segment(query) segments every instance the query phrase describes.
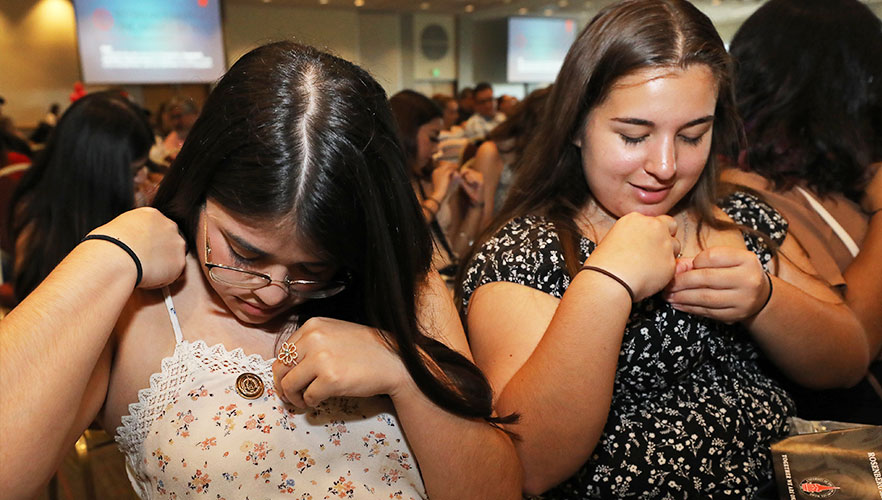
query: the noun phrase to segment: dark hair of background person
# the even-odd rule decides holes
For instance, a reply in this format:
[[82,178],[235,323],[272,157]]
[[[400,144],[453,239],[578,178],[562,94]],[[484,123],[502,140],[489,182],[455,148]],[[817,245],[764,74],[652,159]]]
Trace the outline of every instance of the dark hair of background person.
[[[421,166],[416,165],[418,151],[418,134],[420,127],[436,119],[441,119],[443,115],[442,109],[432,100],[420,93],[412,90],[403,90],[392,96],[389,100],[389,105],[397,127],[398,138],[403,148],[407,173],[413,179],[424,200],[427,196],[419,180],[424,179],[430,179],[433,168],[432,162]],[[433,219],[429,224],[430,229],[438,243],[452,261],[457,260],[453,250],[437,220]],[[417,171],[415,167],[419,167],[419,176]]]
[[856,0],[772,0],[762,6],[740,27],[731,43],[730,51],[735,62],[735,85],[738,109],[744,121],[749,144],[742,166],[772,180],[776,189],[786,190],[803,181],[820,195],[839,192],[857,202],[867,181],[866,168],[872,162],[882,160],[882,22],[867,6]]
[[[582,134],[589,112],[603,102],[619,79],[640,70],[654,68],[684,68],[698,64],[708,67],[716,79],[718,91],[710,153],[707,164],[696,184],[680,203],[697,208],[701,224],[724,228],[734,226],[716,220],[713,214],[718,176],[717,156],[739,151],[742,141],[741,123],[735,110],[730,60],[723,43],[709,18],[686,0],[630,0],[604,8],[582,31],[571,47],[548,97],[541,120],[524,152],[521,164],[503,207],[473,247],[466,263],[478,251],[486,240],[510,219],[527,214],[543,215],[553,222],[560,238],[568,273],[573,276],[582,264],[578,253],[579,230],[575,223],[576,214],[588,201],[591,195],[584,173],[580,151],[572,139]],[[457,302],[461,305],[463,279],[458,279]]]
[[[442,109],[432,100],[420,93],[412,90],[403,90],[392,96],[389,100],[389,105],[397,127],[398,137],[403,147],[406,165],[409,175],[415,173],[414,164],[417,160],[418,139],[417,138],[420,127],[435,119],[439,119],[443,117]],[[422,165],[419,171],[420,176],[427,179],[431,177],[432,165]]]
[[153,205],[179,224],[193,249],[199,215],[208,197],[242,219],[275,228],[289,227],[297,232],[298,240],[312,243],[312,251],[352,274],[348,285],[342,293],[326,299],[306,301],[295,310],[299,323],[319,315],[376,327],[401,358],[420,390],[439,406],[458,415],[491,419],[492,405],[491,388],[481,372],[465,357],[422,333],[433,325],[418,325],[416,315],[418,288],[431,268],[432,242],[412,188],[385,92],[368,73],[351,63],[295,42],[276,42],[255,49],[238,60],[211,92],[180,153],[157,193]]
[[480,82],[475,86],[474,90],[474,94],[487,90],[493,90],[491,84],[486,82]]
[[[543,115],[544,107],[552,87],[546,87],[532,92],[520,102],[516,106],[511,117],[494,128],[488,135],[487,139],[495,142],[500,153],[513,153],[518,159],[532,138],[532,132],[538,125]],[[507,140],[513,140],[509,146],[505,148]],[[512,166],[516,169],[519,163],[517,160]]]
[[[12,262],[21,261],[13,280],[17,299],[21,300],[35,288],[80,241],[87,233],[134,206],[134,179],[132,167],[135,162],[146,157],[153,142],[153,136],[139,109],[116,92],[106,91],[87,95],[73,103],[62,116],[49,137],[46,146],[23,176],[11,200],[8,223],[11,241],[16,243],[23,235],[24,247],[16,246]],[[23,255],[14,255],[21,250]]]
[[462,89],[461,89],[458,95],[458,97],[460,100],[469,98],[474,96],[474,89],[470,87],[466,87]]
[[436,94],[431,97],[431,99],[436,105],[436,106],[442,110],[446,107],[447,103],[455,99],[450,96],[442,94]]

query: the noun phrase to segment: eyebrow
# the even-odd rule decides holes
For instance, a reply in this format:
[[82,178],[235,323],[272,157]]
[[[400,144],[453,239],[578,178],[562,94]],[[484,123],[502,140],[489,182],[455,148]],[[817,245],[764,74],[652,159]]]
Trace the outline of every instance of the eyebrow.
[[221,228],[221,231],[225,238],[232,241],[243,250],[249,253],[255,254],[259,258],[265,257],[269,255],[269,253],[252,245],[241,237]]
[[[650,127],[655,125],[655,123],[651,121],[637,118],[613,118],[610,120],[622,123],[643,126],[648,126]],[[710,122],[714,120],[714,115],[708,115],[703,117],[693,120],[685,124],[682,128],[689,128],[704,123]]]
[[[262,259],[270,256],[270,253],[254,246],[241,237],[221,228],[221,231],[224,237],[232,241],[244,251],[248,253],[254,254],[256,259]],[[323,261],[306,261],[297,263],[298,266],[331,267],[330,263]],[[307,271],[313,273],[309,269],[303,268]]]

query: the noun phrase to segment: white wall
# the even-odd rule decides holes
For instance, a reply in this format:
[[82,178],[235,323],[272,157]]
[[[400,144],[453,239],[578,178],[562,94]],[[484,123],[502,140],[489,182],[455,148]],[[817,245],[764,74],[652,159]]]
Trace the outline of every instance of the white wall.
[[268,4],[243,4],[227,1],[223,11],[225,43],[227,52],[227,59],[231,64],[250,49],[267,42],[288,39],[325,49],[344,59],[357,60],[360,54],[359,25],[359,15],[355,10],[333,9],[313,9],[290,7]]
[[354,61],[369,71],[390,95],[403,88],[402,66],[403,62],[401,31],[401,16],[397,14],[383,13],[365,13],[358,16],[359,30],[359,41],[360,55]]

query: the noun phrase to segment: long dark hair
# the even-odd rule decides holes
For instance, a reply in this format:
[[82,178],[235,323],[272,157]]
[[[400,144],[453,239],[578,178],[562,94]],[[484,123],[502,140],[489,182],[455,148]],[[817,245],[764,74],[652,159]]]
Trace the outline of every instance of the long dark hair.
[[180,225],[190,244],[194,244],[200,208],[209,198],[234,214],[257,223],[271,219],[294,230],[301,241],[311,242],[319,254],[352,274],[346,291],[327,299],[307,301],[297,309],[299,321],[316,316],[333,317],[374,327],[400,356],[422,392],[442,408],[463,416],[491,418],[491,388],[479,370],[466,358],[424,334],[434,325],[418,325],[415,300],[431,266],[432,243],[405,167],[405,161],[383,88],[366,72],[352,63],[306,46],[286,41],[260,46],[239,59],[211,92],[181,151],[158,192],[153,205]]
[[[520,168],[501,211],[472,248],[470,258],[492,234],[512,218],[527,214],[543,215],[553,222],[560,238],[568,272],[574,276],[581,264],[578,251],[579,230],[575,223],[576,214],[589,200],[591,195],[584,173],[579,150],[573,143],[585,125],[588,113],[604,101],[616,81],[636,71],[647,68],[683,68],[697,64],[706,65],[714,75],[718,88],[711,151],[706,165],[697,183],[680,204],[696,209],[700,222],[715,227],[732,227],[714,218],[713,207],[717,197],[716,186],[718,178],[717,156],[738,151],[742,138],[741,125],[734,107],[730,59],[720,38],[709,18],[686,0],[626,0],[605,8],[594,17],[571,46],[545,105],[543,117],[524,153]],[[461,305],[462,279],[456,295]]]
[[882,158],[882,22],[867,6],[856,0],[772,0],[761,7],[742,24],[729,47],[736,63],[735,84],[738,108],[744,119],[748,142],[743,166],[772,180],[777,189],[787,190],[803,180],[819,194],[841,193],[857,201],[867,180],[866,166]]
[[22,237],[23,246],[17,246],[16,252],[21,251],[14,259],[22,264],[16,267],[14,279],[15,294],[19,300],[29,294],[88,232],[134,206],[133,163],[146,157],[153,142],[153,135],[140,110],[114,90],[86,95],[71,105],[61,118],[49,138],[45,148],[26,172],[13,195],[8,216],[11,241],[16,242]]
[[403,145],[406,162],[410,172],[414,172],[414,166],[425,170],[419,173],[424,176],[430,175],[432,169],[422,165],[413,165],[417,160],[417,137],[419,128],[435,119],[442,118],[443,114],[442,110],[435,102],[424,95],[412,90],[403,90],[393,95],[389,100],[389,105],[398,128],[399,139]]
[[[412,90],[404,90],[395,94],[388,100],[397,128],[399,140],[403,147],[408,172],[424,200],[427,196],[419,179],[431,179],[432,165],[430,161],[427,165],[416,165],[418,150],[418,134],[419,128],[435,119],[442,118],[442,111],[436,102],[422,94]],[[451,246],[437,220],[433,219],[429,224],[430,229],[435,236],[435,240],[447,254],[451,261],[455,261],[456,257]]]

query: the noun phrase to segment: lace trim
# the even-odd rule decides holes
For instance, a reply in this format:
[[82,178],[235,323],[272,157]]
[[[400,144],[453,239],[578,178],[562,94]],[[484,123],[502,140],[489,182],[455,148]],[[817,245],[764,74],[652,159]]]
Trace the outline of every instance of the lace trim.
[[121,418],[121,425],[116,429],[117,435],[115,439],[121,450],[136,470],[142,445],[154,421],[160,419],[177,398],[180,387],[197,373],[206,373],[228,375],[250,372],[260,375],[265,384],[272,384],[271,365],[275,358],[266,360],[258,354],[246,355],[241,347],[229,351],[220,343],[210,347],[202,340],[191,342],[184,340],[176,345],[172,355],[163,359],[161,363],[161,371],[150,375],[149,386],[138,391],[138,401],[128,405],[129,414]]

